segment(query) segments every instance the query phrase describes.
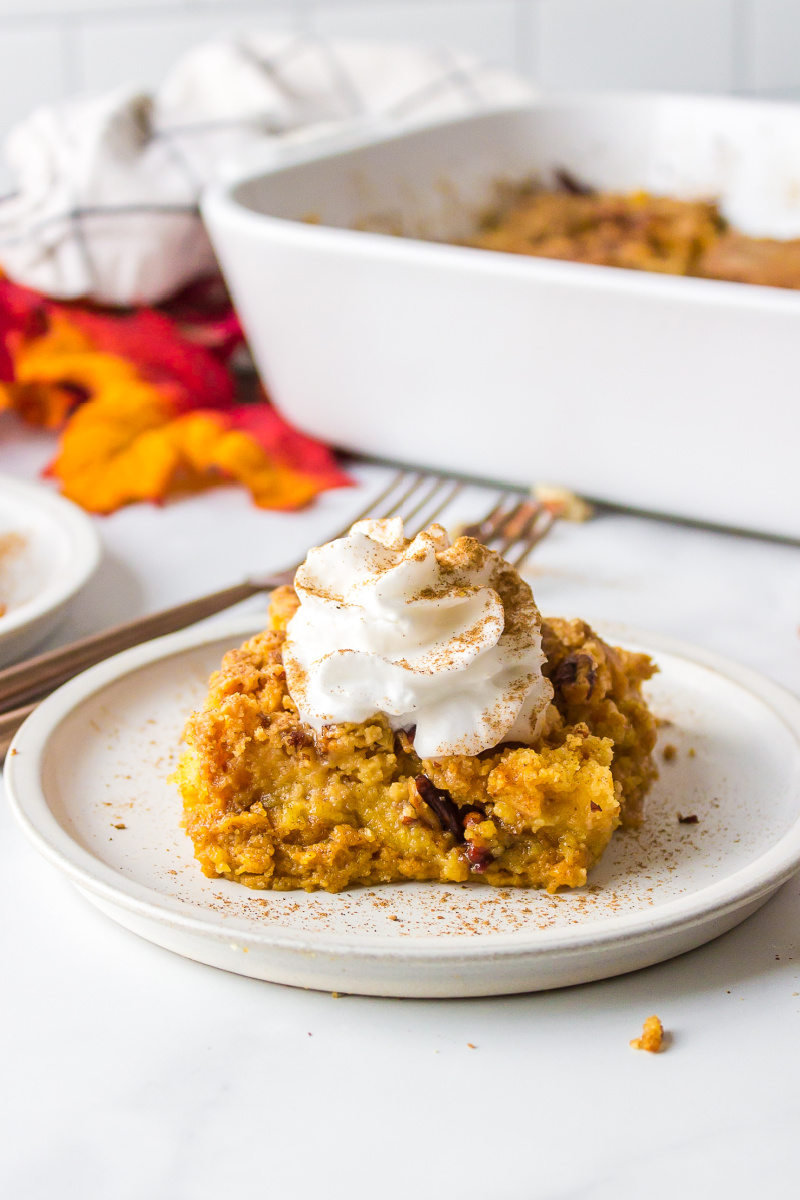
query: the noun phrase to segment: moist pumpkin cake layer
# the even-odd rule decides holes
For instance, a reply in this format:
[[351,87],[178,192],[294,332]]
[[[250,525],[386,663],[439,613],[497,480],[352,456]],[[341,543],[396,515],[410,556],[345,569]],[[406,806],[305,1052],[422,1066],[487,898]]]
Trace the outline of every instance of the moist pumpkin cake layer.
[[[230,878],[254,888],[341,890],[349,885],[411,880],[453,881],[478,880],[492,885],[581,886],[619,824],[638,825],[644,797],[656,773],[651,755],[657,731],[640,689],[656,668],[647,656],[609,647],[583,621],[540,620],[528,587],[508,565],[470,539],[459,539],[451,548],[440,532],[419,547],[403,539],[401,530],[388,571],[416,570],[426,557],[450,586],[447,595],[422,596],[439,622],[455,605],[476,604],[489,591],[488,608],[464,614],[448,658],[437,641],[439,679],[429,660],[394,659],[407,672],[423,665],[417,727],[399,712],[409,694],[394,694],[383,647],[379,688],[386,688],[385,708],[359,720],[324,721],[325,705],[369,705],[370,693],[352,682],[368,675],[367,650],[350,651],[331,684],[330,651],[315,659],[302,649],[299,595],[291,588],[279,589],[272,598],[268,629],[228,654],[212,678],[205,706],[191,717],[185,731],[187,748],[173,777],[183,796],[184,824],[205,875]],[[449,673],[456,678],[464,663],[471,673],[458,702],[471,694],[483,713],[468,727],[447,694],[429,691]],[[475,753],[446,753],[442,739],[478,744],[506,724],[510,735]],[[300,581],[296,584],[313,612],[314,597],[348,610],[342,595]],[[476,676],[476,660],[505,641],[505,657],[493,661],[489,681]],[[537,634],[523,643],[513,641],[521,612]],[[505,633],[492,626],[494,602],[505,594]],[[464,571],[478,563],[482,574],[474,587],[464,586]],[[318,666],[331,698],[326,699],[315,676]],[[499,697],[486,689],[500,680],[503,690]],[[381,619],[366,623],[371,638]]]

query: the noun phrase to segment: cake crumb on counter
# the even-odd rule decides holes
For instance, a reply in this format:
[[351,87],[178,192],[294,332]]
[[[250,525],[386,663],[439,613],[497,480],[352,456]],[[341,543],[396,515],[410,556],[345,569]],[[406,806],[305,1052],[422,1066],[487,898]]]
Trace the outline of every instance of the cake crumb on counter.
[[663,747],[662,756],[665,762],[672,762],[677,756],[677,749],[675,745],[670,742]]
[[532,489],[533,498],[540,503],[559,519],[575,523],[583,523],[591,519],[594,515],[594,509],[592,505],[570,490],[562,487],[544,483],[538,483]]
[[657,1053],[661,1051],[664,1040],[664,1032],[662,1024],[658,1016],[654,1015],[647,1018],[644,1022],[641,1037],[630,1040],[630,1046],[635,1049],[647,1051],[651,1053]]

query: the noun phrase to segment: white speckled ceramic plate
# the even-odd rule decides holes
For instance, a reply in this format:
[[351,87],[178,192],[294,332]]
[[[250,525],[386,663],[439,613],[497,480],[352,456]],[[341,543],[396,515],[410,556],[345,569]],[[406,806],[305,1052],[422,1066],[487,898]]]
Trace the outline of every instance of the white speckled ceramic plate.
[[[494,889],[481,885],[406,884],[328,894],[262,893],[202,876],[181,827],[179,797],[165,781],[176,760],[183,721],[205,694],[207,677],[225,651],[257,628],[252,616],[183,632],[126,652],[74,679],[40,706],[18,733],[6,765],[10,801],[24,830],[44,856],[61,868],[96,905],[118,922],[161,946],[208,964],[257,978],[319,989],[397,996],[466,996],[519,992],[580,983],[640,968],[696,947],[734,926],[758,908],[800,865],[800,701],[746,668],[661,637],[601,626],[604,636],[654,655],[662,670],[649,686],[654,710],[669,722],[662,739],[677,748],[649,799],[645,827],[638,834],[618,833],[585,889],[552,896],[533,889]],[[678,815],[697,817],[697,823],[679,823]]]
[[45,638],[65,614],[67,606],[94,573],[100,557],[100,544],[92,520],[75,505],[42,486],[0,475],[0,658],[0,666],[21,657]]

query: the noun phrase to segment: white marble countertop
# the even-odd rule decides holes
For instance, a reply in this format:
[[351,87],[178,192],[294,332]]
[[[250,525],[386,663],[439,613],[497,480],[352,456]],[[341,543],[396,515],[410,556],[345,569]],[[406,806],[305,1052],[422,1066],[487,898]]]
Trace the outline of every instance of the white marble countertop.
[[[755,917],[717,941],[677,960],[625,977],[559,992],[465,1001],[398,1001],[313,993],[257,982],[189,962],[137,938],[103,916],[27,845],[3,805],[0,944],[3,1044],[0,1192],[11,1200],[199,1200],[244,1192],[280,1200],[432,1197],[438,1200],[648,1200],[794,1194],[794,1147],[800,1112],[800,879],[791,880]],[[561,525],[536,553],[533,584],[543,612],[612,618],[693,641],[748,663],[800,693],[800,549],[614,515],[580,526]],[[99,521],[105,560],[57,641],[232,583],[249,571],[282,567],[345,522],[363,498],[349,490],[330,494],[305,514],[260,513],[240,492],[226,489],[158,508],[138,506]],[[50,452],[48,438],[33,434],[0,444],[0,471],[33,479]],[[674,1038],[668,1052],[655,1056],[634,1052],[627,1043],[656,1011]],[[479,515],[484,498],[468,492],[454,518]],[[365,486],[375,486],[376,469],[361,470]]]

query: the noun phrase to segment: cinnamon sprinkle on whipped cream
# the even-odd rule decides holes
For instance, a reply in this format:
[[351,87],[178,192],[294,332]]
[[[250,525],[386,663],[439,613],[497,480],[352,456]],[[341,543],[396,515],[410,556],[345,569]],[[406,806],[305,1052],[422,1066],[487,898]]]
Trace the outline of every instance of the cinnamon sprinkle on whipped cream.
[[414,748],[422,759],[455,754],[474,755],[506,741],[534,743],[553,689],[542,673],[541,619],[530,588],[511,565],[472,538],[460,537],[452,545],[444,528],[435,523],[411,540],[405,539],[401,518],[356,522],[347,536],[310,551],[294,580],[301,607],[289,623],[283,653],[288,688],[303,721],[318,732],[327,724],[363,721],[384,712],[395,730],[415,728]]

